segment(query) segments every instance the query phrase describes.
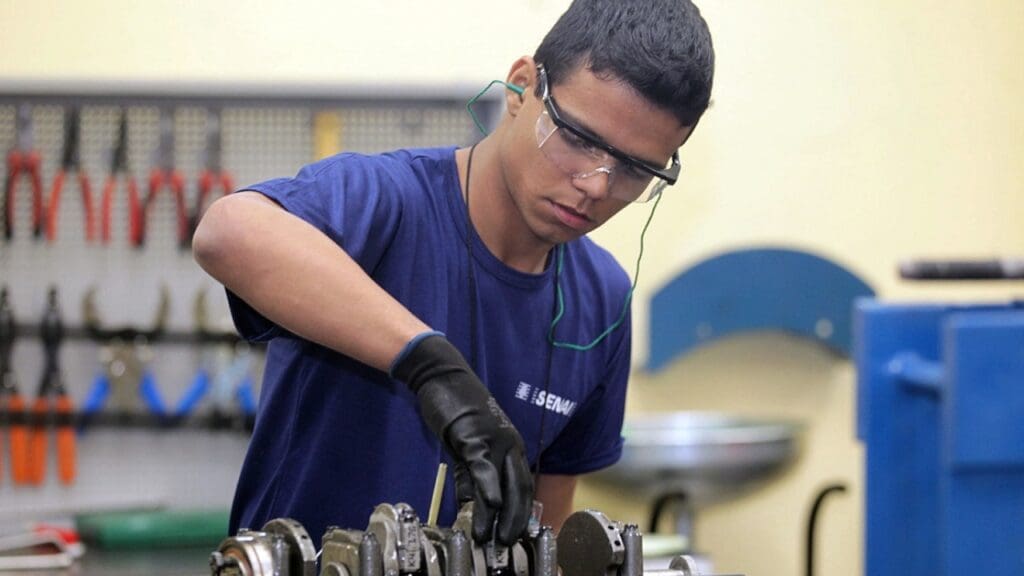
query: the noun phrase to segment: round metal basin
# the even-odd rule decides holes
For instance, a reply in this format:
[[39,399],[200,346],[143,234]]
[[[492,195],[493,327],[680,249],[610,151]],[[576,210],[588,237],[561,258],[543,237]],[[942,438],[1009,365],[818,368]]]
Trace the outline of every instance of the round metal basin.
[[677,492],[683,493],[691,505],[699,506],[727,498],[767,480],[796,457],[801,426],[792,422],[754,420],[707,412],[674,412],[627,418],[624,428],[625,445],[622,458],[616,465],[595,474],[597,478],[654,496]]

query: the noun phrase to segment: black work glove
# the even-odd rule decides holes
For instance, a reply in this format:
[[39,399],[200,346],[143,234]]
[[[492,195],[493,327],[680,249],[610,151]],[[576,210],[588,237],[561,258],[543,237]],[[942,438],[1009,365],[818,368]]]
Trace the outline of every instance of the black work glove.
[[474,503],[472,537],[482,543],[489,540],[497,517],[496,541],[510,546],[524,533],[532,510],[533,481],[525,455],[524,443],[514,426],[456,348],[441,334],[432,334],[413,341],[392,366],[391,375],[406,384],[418,397],[422,417],[430,429],[435,433],[455,462],[458,483],[465,488],[465,475],[457,473],[467,471],[472,481]]

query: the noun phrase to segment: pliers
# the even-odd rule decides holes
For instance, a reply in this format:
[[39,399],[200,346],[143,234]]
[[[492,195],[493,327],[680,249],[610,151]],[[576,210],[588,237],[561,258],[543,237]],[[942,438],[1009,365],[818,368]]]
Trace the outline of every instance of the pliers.
[[102,197],[101,218],[101,239],[104,244],[109,243],[111,239],[111,222],[114,197],[118,184],[118,178],[123,176],[126,184],[128,197],[129,239],[130,244],[136,244],[139,236],[139,229],[141,221],[141,206],[138,188],[135,180],[128,168],[128,124],[127,113],[123,112],[119,125],[117,141],[113,153],[110,172],[105,183]]
[[141,246],[145,243],[146,228],[152,205],[161,190],[166,186],[173,195],[176,206],[178,242],[182,246],[187,246],[189,241],[189,222],[184,189],[184,177],[174,166],[174,128],[172,115],[165,113],[161,113],[160,122],[160,133],[158,147],[156,153],[157,159],[154,167],[151,171],[149,179],[148,193],[142,206],[140,225],[138,229],[139,233],[135,246]]
[[43,484],[47,464],[48,442],[48,429],[51,425],[56,428],[56,445],[58,478],[64,486],[72,484],[76,475],[76,441],[73,420],[72,402],[65,388],[59,362],[59,351],[64,335],[63,324],[57,298],[57,289],[51,287],[48,294],[48,304],[40,329],[45,352],[45,367],[38,394],[33,406],[34,421],[30,434],[30,481],[37,485]]
[[104,328],[100,321],[95,303],[95,288],[89,289],[82,300],[82,316],[87,331],[93,339],[104,342],[101,352],[102,370],[97,376],[81,407],[82,418],[79,424],[80,431],[84,431],[94,414],[104,407],[109,397],[112,401],[115,417],[120,420],[130,420],[137,411],[138,398],[141,397],[149,411],[163,422],[167,415],[167,410],[157,387],[156,381],[146,362],[151,354],[146,342],[157,339],[163,331],[169,314],[170,298],[168,289],[162,286],[159,305],[153,328],[143,331],[127,327],[118,329]]
[[[0,405],[3,409],[4,420],[3,424],[9,426],[9,450],[12,480],[16,484],[25,484],[29,482],[28,469],[28,439],[26,427],[26,417],[24,400],[18,390],[16,378],[11,365],[11,360],[15,338],[15,323],[8,297],[7,286],[0,289]],[[0,441],[0,456],[2,456],[2,441]]]
[[64,122],[65,132],[61,167],[55,176],[49,197],[46,222],[46,237],[49,242],[55,242],[57,235],[57,226],[61,196],[66,177],[70,174],[76,173],[81,194],[84,214],[85,238],[87,242],[93,242],[95,235],[95,219],[92,194],[90,181],[85,170],[81,167],[80,158],[80,110],[75,107],[65,111]]
[[[206,166],[200,174],[197,200],[189,221],[189,243],[194,234],[199,221],[203,214],[210,195],[215,189],[219,189],[223,197],[234,191],[234,181],[232,175],[222,167],[222,156],[223,134],[221,126],[221,116],[219,112],[208,112],[206,127],[207,144],[206,151]],[[188,248],[184,244],[182,248]]]
[[[204,344],[199,367],[191,385],[177,405],[174,412],[175,419],[182,420],[187,417],[207,394],[211,392],[213,403],[210,419],[214,428],[226,428],[236,421],[245,425],[255,416],[257,404],[251,372],[252,356],[248,343],[240,342],[235,345],[222,342],[213,347],[212,333],[208,328],[205,290],[200,290],[195,297],[193,311],[197,339]],[[231,405],[236,402],[242,413],[233,410]],[[235,413],[242,417],[234,418]]]
[[13,237],[17,189],[21,176],[28,176],[31,187],[33,236],[38,239],[42,236],[44,221],[43,190],[41,172],[41,158],[39,153],[33,146],[32,109],[24,104],[18,107],[16,122],[16,145],[8,154],[4,196],[3,201],[4,225],[4,236],[9,242]]
[[131,418],[136,413],[137,400],[141,398],[149,412],[162,420],[168,415],[168,411],[160,393],[153,373],[146,364],[145,358],[150,354],[148,347],[140,339],[129,343],[115,338],[101,349],[101,360],[104,367],[94,380],[91,388],[82,404],[82,421],[79,429],[84,430],[94,414],[103,409],[108,399],[112,397],[112,408],[116,418],[125,419]]

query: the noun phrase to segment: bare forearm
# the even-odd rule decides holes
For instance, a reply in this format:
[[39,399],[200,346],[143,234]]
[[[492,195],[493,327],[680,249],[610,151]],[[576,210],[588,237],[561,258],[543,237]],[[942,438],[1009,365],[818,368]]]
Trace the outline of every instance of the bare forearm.
[[255,192],[244,192],[221,199],[210,207],[197,229],[193,245],[197,262],[212,276],[270,320],[298,335],[383,370],[387,370],[394,357],[411,337],[429,328],[376,284],[348,254],[329,238],[307,223],[283,210],[270,200]]
[[543,504],[542,524],[551,526],[558,533],[565,521],[573,513],[573,502],[577,481],[577,476],[557,475],[546,475],[542,474],[537,477],[535,488],[535,499]]

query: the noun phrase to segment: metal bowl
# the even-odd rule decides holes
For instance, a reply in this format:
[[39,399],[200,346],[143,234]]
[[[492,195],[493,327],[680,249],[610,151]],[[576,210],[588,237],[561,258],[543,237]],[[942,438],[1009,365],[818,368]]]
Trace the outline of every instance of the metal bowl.
[[671,493],[683,493],[692,506],[698,506],[722,500],[751,488],[769,479],[795,459],[802,426],[793,422],[756,420],[708,412],[672,412],[627,418],[624,428],[625,444],[621,460],[615,465],[595,474],[595,478],[655,496]]

